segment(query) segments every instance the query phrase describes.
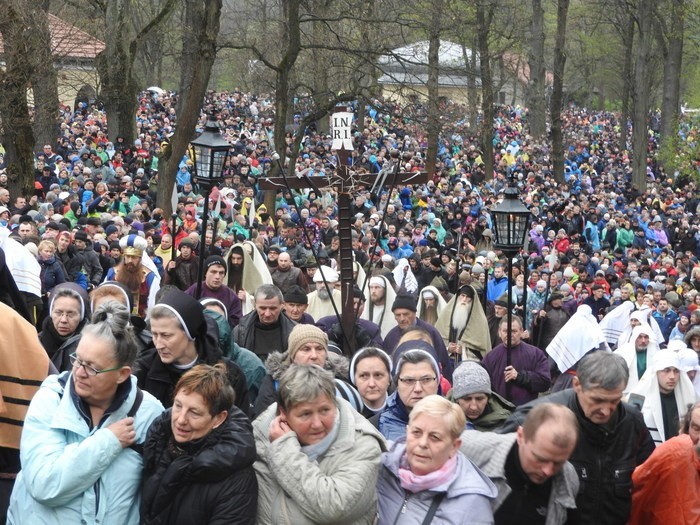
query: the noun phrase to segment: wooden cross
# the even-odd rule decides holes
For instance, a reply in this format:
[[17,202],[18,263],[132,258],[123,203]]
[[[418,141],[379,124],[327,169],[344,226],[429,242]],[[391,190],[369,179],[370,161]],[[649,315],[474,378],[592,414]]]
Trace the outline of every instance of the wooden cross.
[[[298,177],[294,176],[261,178],[259,184],[261,189],[281,191],[312,188],[320,193],[320,189],[332,187],[338,192],[338,233],[340,241],[340,276],[342,299],[342,312],[340,321],[346,342],[343,346],[344,353],[349,357],[357,350],[355,334],[356,318],[352,291],[354,282],[353,273],[352,225],[353,219],[351,211],[352,197],[351,193],[360,186],[373,187],[378,181],[378,177],[383,177],[382,185],[376,191],[387,190],[398,185],[426,183],[429,175],[424,172],[399,172],[401,163],[398,152],[391,152],[395,168],[381,175],[373,174],[358,174],[352,171],[349,163],[352,149],[345,149],[345,143],[336,151],[339,162],[336,172],[329,175]],[[338,128],[333,128],[334,138],[338,138]]]

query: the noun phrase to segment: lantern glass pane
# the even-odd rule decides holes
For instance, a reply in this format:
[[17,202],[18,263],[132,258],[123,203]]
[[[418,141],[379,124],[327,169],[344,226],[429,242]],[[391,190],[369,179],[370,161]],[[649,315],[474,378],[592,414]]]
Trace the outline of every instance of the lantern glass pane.
[[216,178],[221,177],[223,173],[223,170],[228,153],[228,148],[223,150],[217,150],[213,151],[213,169],[212,176]]
[[194,145],[196,160],[196,177],[203,179],[207,179],[211,178],[211,148],[198,145]]

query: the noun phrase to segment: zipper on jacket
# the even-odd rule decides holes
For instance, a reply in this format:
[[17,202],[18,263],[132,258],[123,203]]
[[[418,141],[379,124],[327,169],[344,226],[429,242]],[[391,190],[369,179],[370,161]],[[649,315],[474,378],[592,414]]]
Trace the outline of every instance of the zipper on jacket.
[[97,518],[99,510],[100,493],[99,482],[99,478],[94,485],[95,494],[96,494],[95,514],[95,518]]
[[394,522],[393,520],[393,525],[397,525],[401,516],[405,513],[407,509],[407,505],[408,495],[406,495],[403,502],[401,509],[397,515],[396,516]]

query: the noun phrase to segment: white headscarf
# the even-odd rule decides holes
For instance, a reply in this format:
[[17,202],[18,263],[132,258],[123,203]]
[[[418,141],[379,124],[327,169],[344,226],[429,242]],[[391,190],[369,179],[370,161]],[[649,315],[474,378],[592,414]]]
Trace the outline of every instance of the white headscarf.
[[[666,349],[658,351],[650,361],[645,373],[635,388],[630,392],[644,397],[644,402],[642,406],[642,415],[654,441],[657,445],[666,440],[661,403],[657,372],[669,367],[674,367],[681,370],[680,361],[678,357],[678,353],[672,350]],[[677,385],[674,390],[675,397],[679,418],[685,417],[688,406],[696,402],[697,397],[692,383],[686,373],[682,372]]]
[[[402,258],[397,261],[396,266],[392,272],[394,280],[400,289],[402,283],[403,283],[407,292],[413,294],[418,290],[418,283],[411,269],[407,259]],[[404,273],[404,268],[407,268],[405,275]]]
[[625,301],[617,307],[612,310],[604,316],[600,323],[600,327],[605,337],[608,344],[612,346],[616,344],[620,338],[621,334],[630,326],[630,317],[636,306],[630,301]]
[[546,352],[556,363],[559,370],[563,373],[570,369],[584,356],[592,350],[597,349],[603,344],[609,352],[609,348],[604,333],[593,314],[589,305],[581,305],[574,314],[559,331],[547,347]]

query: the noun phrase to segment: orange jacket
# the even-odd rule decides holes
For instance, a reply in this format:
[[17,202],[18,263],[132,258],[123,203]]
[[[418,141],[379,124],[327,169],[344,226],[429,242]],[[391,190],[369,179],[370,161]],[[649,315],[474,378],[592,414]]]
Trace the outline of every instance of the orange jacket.
[[688,435],[680,435],[659,445],[647,461],[635,469],[633,476],[633,499],[629,525],[697,525],[700,521],[700,460]]

